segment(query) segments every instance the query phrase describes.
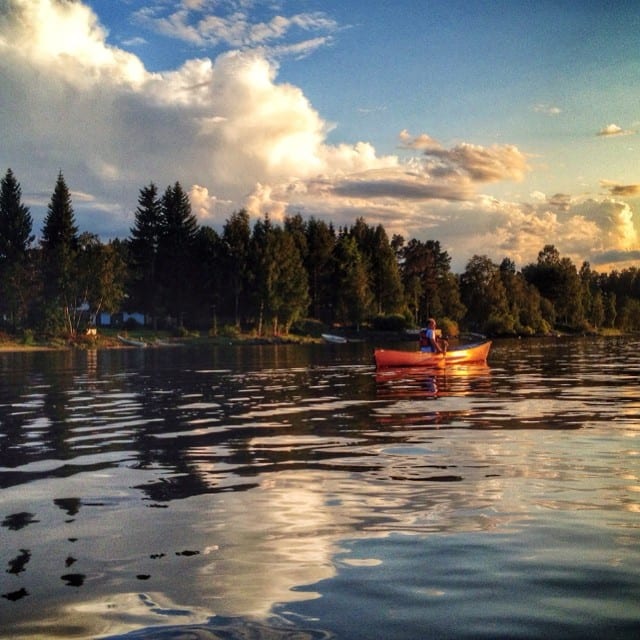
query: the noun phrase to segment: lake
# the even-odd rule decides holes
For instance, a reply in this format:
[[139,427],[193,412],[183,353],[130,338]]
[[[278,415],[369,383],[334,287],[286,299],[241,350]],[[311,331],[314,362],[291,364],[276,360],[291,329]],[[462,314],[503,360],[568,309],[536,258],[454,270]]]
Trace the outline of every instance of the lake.
[[640,638],[640,341],[635,337],[495,341],[487,364],[440,371],[375,373],[371,344],[153,348],[66,352],[0,353],[0,638],[323,639]]

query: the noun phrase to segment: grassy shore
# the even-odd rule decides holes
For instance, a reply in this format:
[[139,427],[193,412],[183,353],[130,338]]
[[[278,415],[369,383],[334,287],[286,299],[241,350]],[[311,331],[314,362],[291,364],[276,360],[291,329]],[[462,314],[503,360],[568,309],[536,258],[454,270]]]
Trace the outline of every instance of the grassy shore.
[[[46,351],[76,349],[106,349],[135,348],[135,345],[128,345],[119,340],[119,335],[138,342],[147,347],[194,346],[219,346],[285,344],[310,344],[323,342],[322,337],[316,336],[292,334],[273,336],[258,336],[254,333],[235,333],[231,335],[210,335],[193,332],[178,336],[166,331],[155,331],[151,329],[140,328],[132,331],[109,329],[100,329],[95,336],[80,335],[73,339],[58,338],[49,340],[40,340],[36,337],[13,336],[0,331],[0,352],[23,351]],[[362,330],[346,337],[354,341],[364,341],[378,344],[387,342],[412,341],[416,338],[403,332],[395,332]],[[619,329],[603,329],[590,335],[605,337],[612,337],[624,335]],[[565,337],[578,334],[556,332],[547,336],[536,337],[556,338]]]
[[133,331],[118,331],[110,329],[100,330],[93,336],[81,335],[71,339],[56,338],[49,340],[39,340],[36,336],[27,338],[0,333],[0,351],[45,351],[75,349],[103,349],[130,348],[136,345],[128,345],[119,339],[119,335],[138,342],[147,347],[162,347],[186,345],[195,345],[226,346],[240,344],[303,344],[321,342],[321,338],[289,334],[280,336],[269,336],[261,337],[254,334],[239,333],[231,336],[227,335],[210,336],[192,332],[186,335],[176,336],[166,331],[155,331],[148,329],[137,329]]

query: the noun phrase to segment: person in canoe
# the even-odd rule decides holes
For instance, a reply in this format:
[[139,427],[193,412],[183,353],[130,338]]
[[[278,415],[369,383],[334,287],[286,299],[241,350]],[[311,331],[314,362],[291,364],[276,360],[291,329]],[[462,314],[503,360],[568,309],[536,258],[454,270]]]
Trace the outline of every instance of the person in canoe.
[[421,329],[419,333],[419,347],[421,352],[446,353],[448,342],[447,340],[441,337],[441,332],[436,329],[436,320],[429,317],[426,328]]

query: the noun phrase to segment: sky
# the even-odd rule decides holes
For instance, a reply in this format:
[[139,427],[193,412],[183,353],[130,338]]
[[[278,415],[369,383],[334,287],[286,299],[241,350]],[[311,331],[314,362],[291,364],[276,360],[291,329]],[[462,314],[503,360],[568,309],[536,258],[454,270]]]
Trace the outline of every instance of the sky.
[[232,212],[246,208],[254,220],[267,214],[276,222],[296,214],[332,222],[336,228],[353,224],[358,217],[407,239],[436,240],[450,254],[453,272],[462,272],[472,255],[484,255],[498,263],[508,256],[520,268],[534,261],[545,245],[553,244],[561,255],[602,273],[640,265],[640,12],[637,1],[543,0],[171,0],[0,0],[0,175],[11,167],[22,188],[23,202],[30,207],[37,238],[60,170],[70,190],[78,228],[107,239],[129,237],[140,190],[153,182],[161,191],[178,180],[187,192],[198,221],[219,231]]

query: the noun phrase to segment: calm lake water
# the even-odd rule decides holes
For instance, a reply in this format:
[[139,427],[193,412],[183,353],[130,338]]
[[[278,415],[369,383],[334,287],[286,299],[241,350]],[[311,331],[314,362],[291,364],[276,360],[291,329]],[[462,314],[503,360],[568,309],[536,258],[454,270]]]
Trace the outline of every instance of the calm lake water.
[[86,352],[0,353],[0,638],[323,639],[640,638],[640,340],[628,338],[497,341],[486,365],[437,372],[375,374],[370,344],[192,349],[187,347]]

